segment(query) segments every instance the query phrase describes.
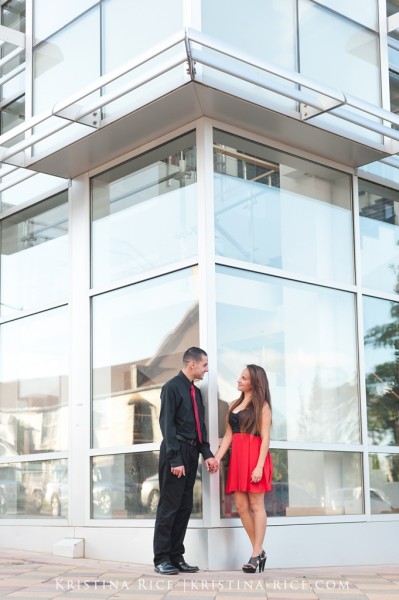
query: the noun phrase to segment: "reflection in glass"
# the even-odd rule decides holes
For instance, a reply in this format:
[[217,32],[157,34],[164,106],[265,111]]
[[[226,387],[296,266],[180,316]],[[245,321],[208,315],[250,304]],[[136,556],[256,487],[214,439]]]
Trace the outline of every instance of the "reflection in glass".
[[[298,7],[300,58],[301,73],[305,76],[377,106],[381,106],[381,75],[378,34],[354,22],[332,10],[328,10],[312,0],[298,0]],[[339,128],[345,133],[350,131],[361,137],[382,142],[380,135],[364,128],[339,119],[328,112],[314,118],[313,122],[335,128]],[[352,1],[345,4],[352,5]]]
[[399,513],[399,454],[384,454],[376,453],[369,455],[370,493],[371,514]]
[[[396,71],[390,70],[389,73],[390,98],[390,110],[397,115],[399,114],[399,75]],[[399,125],[394,124],[391,126],[395,129],[399,129]],[[396,58],[398,58],[398,52],[396,52]]]
[[[169,38],[183,28],[183,16],[184,4],[183,0],[149,0],[141,4],[139,12],[136,4],[130,0],[105,0],[104,5],[104,73],[108,73],[125,63],[129,58],[139,56],[162,41]],[[117,38],[119,44],[114,44]]]
[[350,0],[350,2],[347,0],[317,0],[317,3],[326,7],[366,26],[371,28],[376,29],[378,25],[378,0]]
[[62,10],[55,9],[54,0],[41,0],[33,2],[34,14],[34,40],[43,40],[56,31],[60,29],[83,13],[99,1],[97,0],[69,0],[62,5]]
[[[130,0],[105,0],[102,4],[103,47],[102,68],[102,74],[110,73],[134,58],[148,53],[151,49],[158,47],[184,28],[184,0],[148,0],[140,5],[140,10],[136,9],[138,5]],[[184,65],[179,66],[145,83],[145,85],[107,105],[103,110],[105,116],[123,110],[130,112],[186,83]],[[148,79],[148,72],[158,72],[164,69],[165,60],[178,59],[178,55],[184,50],[182,45],[166,52],[141,66],[135,68],[133,72],[122,77],[103,88],[103,93],[114,91],[124,86],[135,85],[142,79]]]
[[[346,452],[310,451],[271,449],[273,464],[273,484],[271,492],[265,494],[265,505],[268,516],[308,516],[354,514],[360,514],[364,512],[362,477],[362,461],[360,453]],[[233,496],[224,492],[228,463],[228,456],[223,462],[220,474],[221,480],[221,517],[238,517]]]
[[1,24],[6,27],[25,33],[26,19],[26,0],[9,0],[2,3],[1,10]]
[[353,294],[224,267],[218,267],[216,280],[219,412],[222,423],[230,402],[239,396],[236,386],[237,378],[245,364],[252,363],[263,365],[268,375],[271,391],[273,414],[272,439],[311,442],[340,443],[359,443],[359,412],[354,299]]
[[196,191],[196,168],[195,134],[191,133],[166,144],[100,175],[92,179],[92,257],[94,286],[124,278],[195,255],[197,250]]
[[[139,452],[126,454],[107,455],[92,458],[91,495],[91,518],[98,519],[155,518],[160,496],[158,474],[159,452]],[[194,490],[194,503],[192,517],[202,517],[202,498],[201,465],[198,470],[197,478]]]
[[353,247],[350,179],[348,175],[294,157],[219,131],[215,131],[214,140],[216,254],[285,270],[340,281],[353,282]]
[[183,352],[190,346],[198,346],[199,334],[196,268],[178,272],[101,295],[93,299],[93,448],[118,445],[159,442],[161,438],[159,426],[160,387],[181,369]]
[[15,315],[41,305],[66,301],[68,292],[68,214],[67,191],[46,201],[35,205],[0,222],[1,238],[1,316]]
[[[37,461],[28,462],[0,464],[0,517],[13,518],[24,516],[31,518],[36,517],[61,517],[66,518],[68,514],[68,468],[66,459],[59,460]],[[0,454],[2,449],[0,444]]]
[[[25,97],[23,94],[21,97],[15,100],[2,108],[0,115],[1,121],[0,125],[1,129],[1,135],[7,132],[21,124],[25,119]],[[24,133],[19,136],[11,143],[16,143],[24,139]],[[3,145],[7,147],[9,143],[7,142]]]
[[[68,97],[82,89],[100,76],[100,25],[99,8],[97,7],[59,31],[45,41],[35,46],[33,53],[33,102],[34,114],[38,114],[52,107],[59,101]],[[45,24],[49,23],[48,15],[56,13],[65,14],[63,10],[57,11],[53,9],[46,12],[46,16],[39,21]],[[90,96],[79,102],[81,103],[92,100],[94,96]]]
[[67,450],[68,416],[68,311],[63,307],[25,318],[2,324],[0,328],[0,452],[4,455],[13,455]]
[[301,73],[315,80],[369,102],[378,106],[381,104],[381,88],[379,51],[378,46],[379,42],[377,34],[341,16],[337,12],[329,10],[310,0],[298,0]]
[[[201,0],[201,29],[204,33],[234,49],[236,54],[244,53],[260,63],[269,63],[293,71],[297,71],[297,39],[296,6],[295,0],[270,0],[263,2],[252,0],[243,4],[242,0]],[[292,109],[296,107],[295,101],[273,92],[258,87],[253,84],[239,80],[219,71],[203,65],[201,73],[203,83],[235,93],[240,97],[263,104],[270,101],[280,107],[283,105]],[[248,76],[259,76],[259,71],[245,63],[238,63]],[[295,85],[270,74],[266,76],[274,82],[287,88]],[[237,67],[237,62],[224,55],[223,60],[224,67]]]
[[371,444],[392,445],[399,445],[399,359],[398,355],[399,337],[399,304],[376,298],[364,297],[363,301],[365,356],[365,368],[367,403],[368,437]]
[[362,270],[362,284],[366,287],[395,293],[399,293],[399,229],[398,225],[399,211],[399,192],[359,179],[359,203]]
[[56,187],[59,191],[60,185],[65,184],[65,179],[60,178],[42,173],[36,173],[33,177],[23,180],[19,183],[14,183],[20,175],[19,169],[3,177],[2,184],[11,186],[0,193],[0,207],[1,211],[5,211],[10,208],[23,204],[26,200],[26,198],[35,199],[39,197],[41,198],[45,195],[50,196]]

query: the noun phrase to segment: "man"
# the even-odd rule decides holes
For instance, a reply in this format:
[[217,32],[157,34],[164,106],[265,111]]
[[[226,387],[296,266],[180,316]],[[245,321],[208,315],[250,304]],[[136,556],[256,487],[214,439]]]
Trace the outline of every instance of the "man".
[[183,556],[185,551],[184,540],[193,505],[193,490],[198,466],[199,452],[203,456],[207,470],[213,472],[217,470],[217,465],[210,448],[207,438],[207,431],[205,423],[205,410],[200,390],[193,384],[194,380],[202,380],[208,369],[208,358],[205,351],[196,347],[191,347],[184,353],[182,370],[164,385],[161,391],[160,425],[163,437],[160,449],[159,474],[160,498],[156,516],[154,536],[154,563],[156,572],[166,575],[172,575],[180,572],[191,573],[198,571],[198,567],[187,564]]

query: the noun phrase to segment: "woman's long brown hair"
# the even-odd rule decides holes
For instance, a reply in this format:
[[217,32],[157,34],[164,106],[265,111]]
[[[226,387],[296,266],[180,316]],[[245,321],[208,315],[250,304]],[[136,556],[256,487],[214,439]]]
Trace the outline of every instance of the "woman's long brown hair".
[[[271,399],[268,379],[265,370],[261,366],[250,364],[246,366],[249,372],[252,390],[250,403],[244,411],[240,420],[240,426],[241,430],[253,433],[260,433],[262,425],[262,412],[265,402],[271,408]],[[245,393],[241,393],[240,397],[230,405],[227,416],[227,421],[231,412],[243,402]]]

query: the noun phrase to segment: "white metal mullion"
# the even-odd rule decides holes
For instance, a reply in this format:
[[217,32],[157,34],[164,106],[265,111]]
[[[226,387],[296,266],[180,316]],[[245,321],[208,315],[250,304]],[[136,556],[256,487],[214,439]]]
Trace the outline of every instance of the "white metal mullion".
[[[217,357],[216,346],[216,316],[214,224],[213,159],[213,131],[210,119],[204,118],[199,121],[197,131],[197,171],[198,175],[197,188],[198,223],[199,291],[200,337],[200,342],[207,351],[209,363],[208,384],[204,398],[207,406],[208,435],[212,451],[217,447],[218,435]],[[219,498],[219,476],[212,474],[204,477],[203,516],[205,526],[214,526],[220,524],[219,503],[210,501],[211,497]]]
[[[33,25],[33,0],[26,0],[26,23],[25,46],[25,120],[31,119],[34,113],[33,106]],[[25,151],[25,158],[30,159],[32,152],[32,148]],[[26,136],[30,136],[33,132],[30,131],[26,132]]]
[[[89,467],[90,432],[90,329],[90,298],[88,292],[90,285],[90,249],[89,222],[90,208],[89,179],[86,174],[73,181],[70,190],[70,214],[69,251],[70,265],[70,320],[69,401],[69,502],[69,524],[80,525],[88,521],[89,513],[90,484]],[[79,489],[83,493],[76,493]]]
[[363,445],[362,458],[363,480],[364,505],[366,517],[370,519],[370,493],[369,470],[368,441],[367,406],[367,398],[365,378],[364,336],[363,319],[363,300],[361,288],[361,248],[360,217],[358,187],[358,179],[355,175],[353,179],[352,191],[353,195],[354,249],[354,259],[356,283],[356,308],[358,351],[358,382],[360,399],[359,406],[360,410],[361,440]]
[[389,72],[388,45],[388,37],[386,11],[386,1],[379,0],[378,3],[379,39],[379,43],[381,86],[381,104],[384,109],[391,110],[390,95]]

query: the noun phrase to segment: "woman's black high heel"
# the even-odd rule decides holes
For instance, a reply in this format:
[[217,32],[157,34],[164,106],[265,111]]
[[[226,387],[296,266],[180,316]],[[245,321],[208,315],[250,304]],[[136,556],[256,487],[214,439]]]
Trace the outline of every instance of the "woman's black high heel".
[[266,559],[266,554],[263,549],[260,555],[256,556],[251,556],[248,562],[242,566],[242,570],[246,573],[256,573],[259,566],[259,572],[263,572],[265,567]]

